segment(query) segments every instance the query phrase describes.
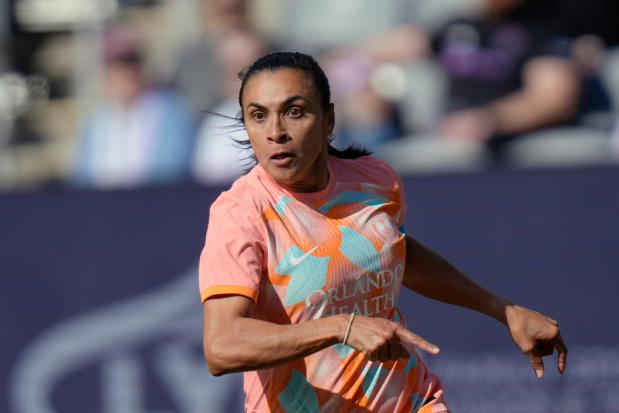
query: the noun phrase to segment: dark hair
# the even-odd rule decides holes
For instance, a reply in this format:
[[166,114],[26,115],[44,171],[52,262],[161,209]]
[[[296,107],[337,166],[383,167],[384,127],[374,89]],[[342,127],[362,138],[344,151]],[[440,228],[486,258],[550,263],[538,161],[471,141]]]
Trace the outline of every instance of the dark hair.
[[319,93],[321,106],[324,111],[328,110],[331,103],[331,94],[328,80],[324,72],[315,60],[311,56],[296,52],[279,52],[266,55],[260,58],[240,72],[238,75],[242,82],[239,92],[238,100],[242,112],[242,97],[247,81],[256,74],[265,71],[273,71],[286,68],[301,70],[310,75],[315,86]]
[[[273,71],[286,68],[300,70],[308,74],[311,78],[320,96],[321,109],[327,111],[331,105],[331,94],[328,80],[324,72],[317,62],[309,55],[296,52],[278,52],[265,55],[241,71],[238,75],[242,83],[239,92],[238,100],[241,108],[239,115],[234,119],[239,122],[240,126],[244,126],[244,119],[242,99],[243,93],[248,80],[256,74],[266,71]],[[341,150],[336,148],[329,144],[328,149],[328,153],[339,158],[346,159],[353,159],[364,156],[370,155],[372,152],[365,148],[351,145]],[[250,140],[234,140],[238,145],[245,149],[251,148]],[[251,155],[246,159],[248,160],[247,171],[251,169],[256,163],[255,155]]]

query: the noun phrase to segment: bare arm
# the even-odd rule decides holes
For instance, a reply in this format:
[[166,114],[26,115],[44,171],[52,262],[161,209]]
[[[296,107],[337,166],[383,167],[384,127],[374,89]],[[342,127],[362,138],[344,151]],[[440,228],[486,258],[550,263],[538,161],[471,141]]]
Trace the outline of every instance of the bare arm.
[[269,367],[308,355],[341,341],[346,324],[346,317],[338,316],[304,322],[296,325],[282,325],[254,319],[249,317],[253,302],[242,296],[224,296],[226,297],[209,299],[204,304],[204,352],[211,372],[215,375],[239,371],[252,370]]
[[580,90],[578,77],[568,61],[562,58],[543,57],[532,60],[525,67],[523,76],[524,84],[522,89],[490,105],[490,109],[494,111],[497,118],[497,132],[510,134],[525,132],[532,129],[550,125],[571,119],[576,112]]
[[433,299],[474,310],[490,316],[504,324],[506,323],[505,308],[512,303],[495,295],[477,284],[467,277],[442,257],[413,238],[407,237],[407,265],[403,282],[406,287],[420,294]]
[[[277,324],[248,317],[253,305],[252,301],[242,296],[223,296],[225,297],[208,299],[204,304],[204,333],[203,338],[204,352],[211,374],[218,375],[240,371],[255,370],[275,366],[311,354],[334,344],[342,342],[350,315],[339,315],[293,324]],[[439,352],[437,348],[398,324],[385,319],[357,316],[351,329],[348,345],[366,354],[370,359],[384,361],[410,356],[400,342],[405,341],[433,353]]]
[[495,134],[517,134],[566,121],[570,119],[576,114],[580,89],[580,79],[567,60],[553,57],[541,57],[532,60],[525,66],[523,76],[523,87],[515,92],[484,106],[452,113],[441,122],[440,131],[442,135],[475,139],[486,139]]
[[537,312],[516,305],[496,295],[472,281],[456,268],[435,252],[410,237],[407,240],[407,265],[403,282],[405,286],[418,293],[433,299],[471,309],[489,315],[506,325],[514,342],[529,358],[537,376],[542,377],[544,368],[542,357],[552,354],[555,347],[559,353],[558,367],[561,374],[565,370],[567,354],[567,349],[561,337],[558,323],[554,320]]

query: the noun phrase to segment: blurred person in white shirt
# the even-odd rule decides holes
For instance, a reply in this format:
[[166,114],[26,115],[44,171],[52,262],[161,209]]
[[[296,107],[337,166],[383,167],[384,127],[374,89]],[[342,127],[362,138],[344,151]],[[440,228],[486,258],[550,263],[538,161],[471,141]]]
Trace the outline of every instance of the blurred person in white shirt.
[[74,163],[73,182],[79,186],[88,186],[102,189],[178,182],[189,178],[189,162],[195,131],[195,124],[187,106],[178,95],[171,91],[152,87],[143,70],[143,51],[135,33],[129,27],[115,27],[104,35],[104,49],[105,100],[100,103],[87,121],[79,141],[77,156]]
[[236,96],[240,83],[238,73],[246,66],[265,53],[266,45],[259,38],[244,30],[238,30],[230,33],[220,41],[215,51],[215,56],[223,69],[218,81],[224,100],[207,113],[199,129],[192,164],[192,172],[195,179],[200,182],[208,184],[223,184],[231,182],[242,174],[246,166],[246,159],[250,154],[236,142],[248,140],[247,133],[239,121],[240,107]]

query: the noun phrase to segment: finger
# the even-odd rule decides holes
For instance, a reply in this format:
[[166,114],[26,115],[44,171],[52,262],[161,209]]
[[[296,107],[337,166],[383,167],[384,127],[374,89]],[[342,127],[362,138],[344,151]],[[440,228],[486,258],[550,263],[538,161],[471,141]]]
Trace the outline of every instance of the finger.
[[563,374],[566,368],[567,362],[567,355],[568,351],[566,346],[563,341],[560,333],[555,340],[554,344],[559,354],[558,357],[558,369],[561,374]]
[[538,355],[534,353],[528,353],[527,356],[529,357],[531,364],[532,365],[537,378],[541,378],[543,376],[544,372],[544,364],[542,358]]
[[404,328],[399,328],[397,331],[398,337],[403,341],[412,344],[421,349],[431,354],[437,355],[440,351],[439,347],[431,343],[419,336]]

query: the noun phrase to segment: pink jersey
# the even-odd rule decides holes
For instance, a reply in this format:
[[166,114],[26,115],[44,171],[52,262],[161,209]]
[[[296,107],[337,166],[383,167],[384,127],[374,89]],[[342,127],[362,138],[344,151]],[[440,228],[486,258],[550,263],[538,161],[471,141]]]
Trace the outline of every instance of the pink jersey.
[[[202,302],[213,296],[233,294],[245,296],[254,301],[252,317],[280,324],[291,324],[342,313],[352,313],[385,318],[404,324],[396,307],[405,267],[405,237],[402,226],[406,210],[401,181],[388,165],[371,157],[346,160],[328,156],[329,182],[325,189],[312,193],[292,193],[277,185],[259,165],[235,182],[229,191],[222,193],[211,207],[205,247],[201,255],[199,280]],[[338,344],[303,358],[271,368],[243,373],[247,412],[415,412],[440,389],[439,382],[411,347],[411,358],[382,363],[371,361],[361,353],[346,345]]]

